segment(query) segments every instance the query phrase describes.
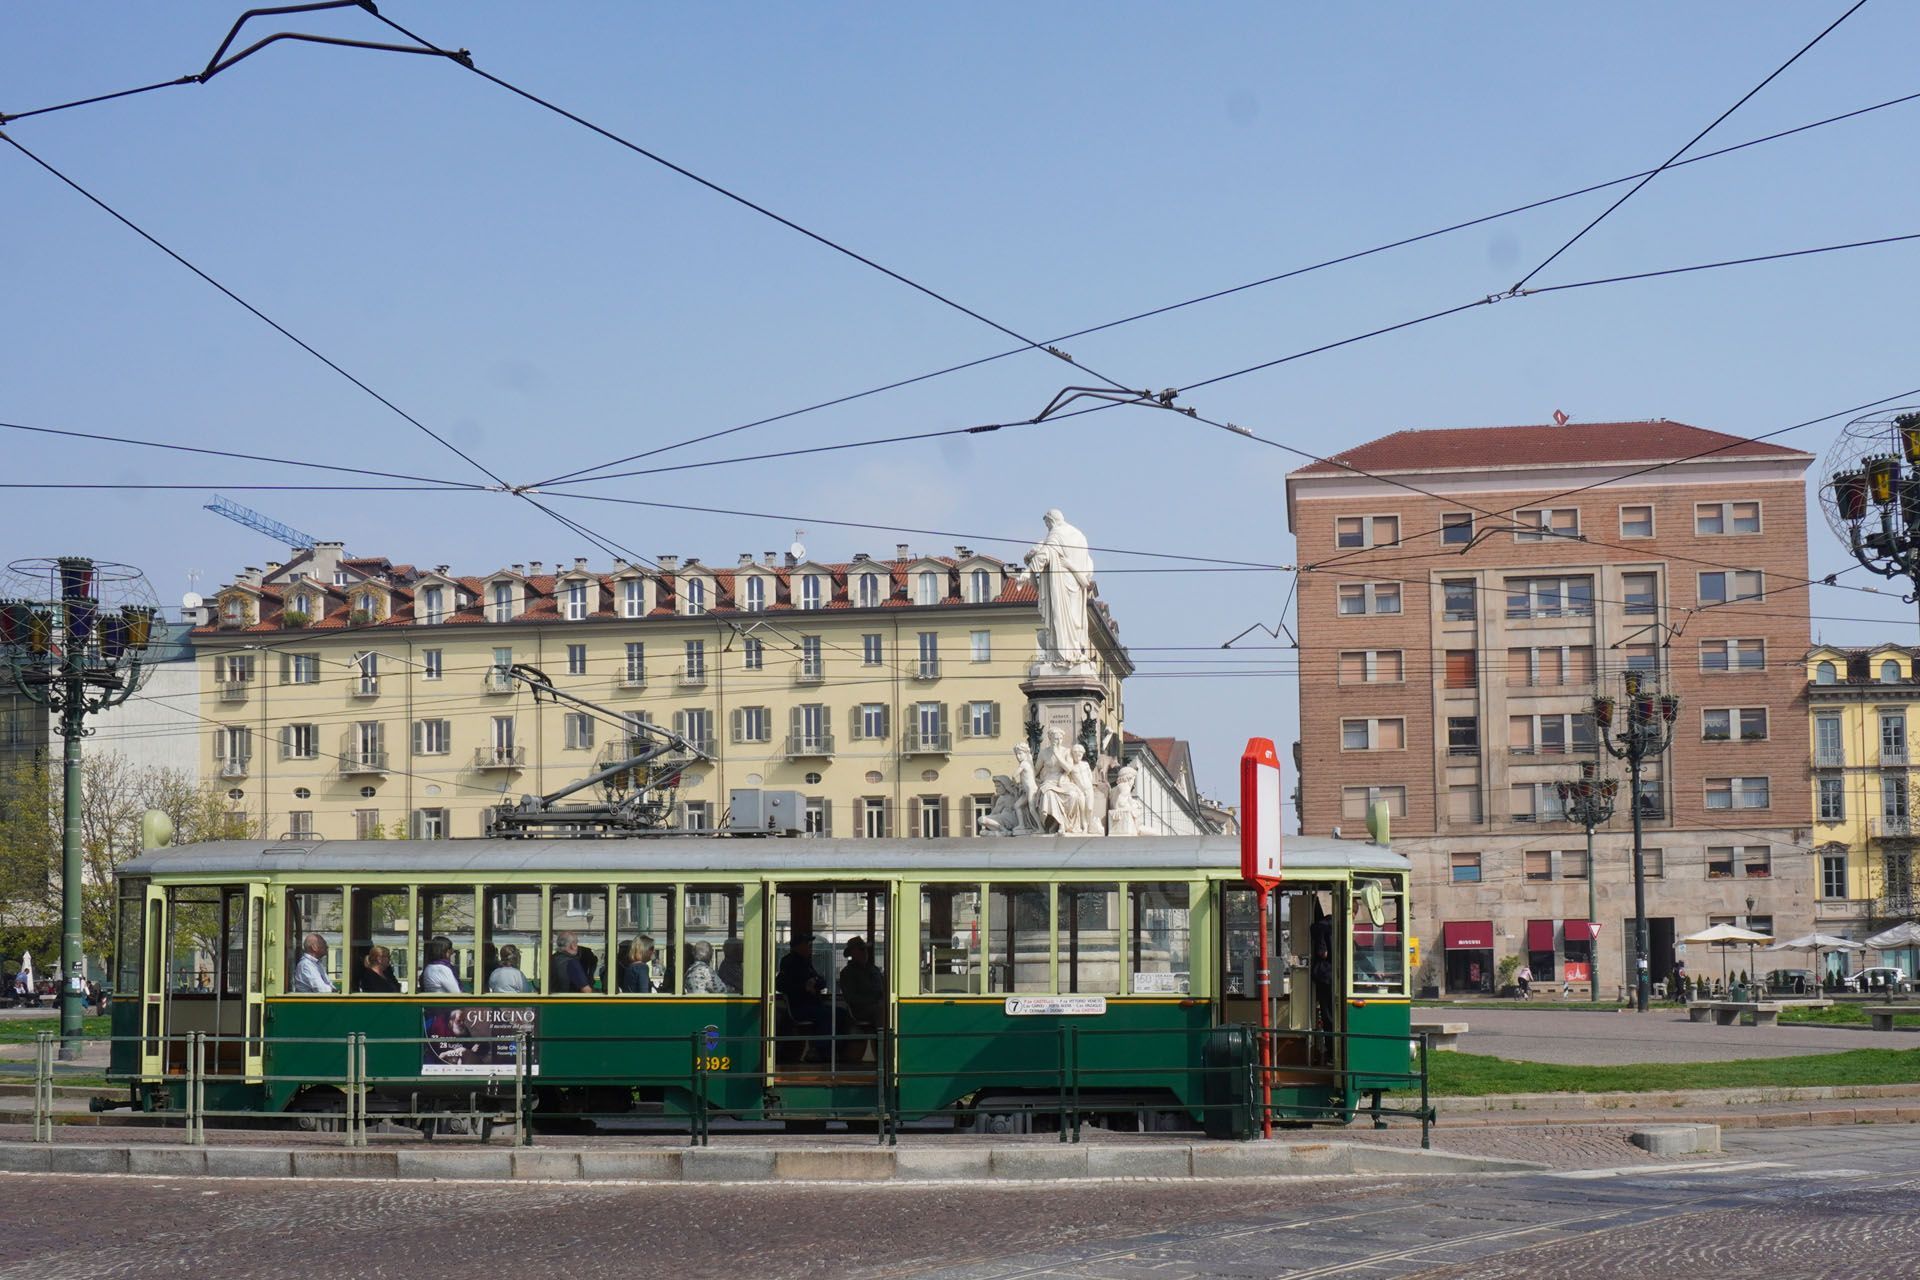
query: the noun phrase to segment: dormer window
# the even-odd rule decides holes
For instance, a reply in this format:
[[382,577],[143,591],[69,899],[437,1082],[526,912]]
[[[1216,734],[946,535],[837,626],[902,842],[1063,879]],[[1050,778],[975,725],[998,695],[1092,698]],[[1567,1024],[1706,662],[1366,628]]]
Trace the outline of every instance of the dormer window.
[[992,599],[992,576],[989,570],[982,568],[976,568],[969,573],[969,602],[974,603],[986,603]]
[[423,589],[420,595],[420,619],[424,625],[439,625],[444,621],[445,611],[445,590],[438,586],[430,586]]
[[348,585],[349,581],[349,574],[343,569],[335,569],[333,576],[333,585],[336,587],[344,587]]
[[1832,661],[1823,661],[1816,665],[1815,682],[1820,685],[1831,685],[1836,683],[1837,677],[1837,667]]
[[645,587],[644,580],[640,578],[629,578],[622,583],[622,616],[629,618],[639,618],[645,615]]
[[1883,684],[1898,684],[1902,678],[1899,663],[1891,658],[1882,662],[1880,670],[1880,679]]
[[565,615],[568,620],[575,621],[584,620],[588,615],[588,585],[585,581],[575,580],[566,584]]
[[511,621],[515,612],[513,605],[513,588],[511,583],[499,582],[491,586],[491,606],[490,615],[491,621],[498,623]]
[[224,599],[221,607],[223,624],[230,626],[244,625],[247,620],[247,613],[245,597],[238,595],[231,595]]
[[705,580],[698,578],[690,578],[685,581],[685,612],[689,615],[704,614],[707,610],[707,594]]
[[744,610],[750,612],[760,612],[766,609],[766,583],[764,578],[756,576],[746,579],[742,604]]
[[918,576],[918,587],[917,604],[924,606],[937,605],[945,595],[940,581],[941,575],[934,571],[923,571]]
[[351,608],[357,622],[376,622],[381,618],[380,597],[378,593],[370,590],[355,593],[351,598]]
[[806,610],[819,610],[822,606],[822,584],[820,576],[815,574],[809,574],[802,577],[802,588],[801,609]]
[[872,573],[867,573],[860,576],[858,582],[858,590],[859,606],[867,608],[878,607],[881,603],[881,581],[879,575]]

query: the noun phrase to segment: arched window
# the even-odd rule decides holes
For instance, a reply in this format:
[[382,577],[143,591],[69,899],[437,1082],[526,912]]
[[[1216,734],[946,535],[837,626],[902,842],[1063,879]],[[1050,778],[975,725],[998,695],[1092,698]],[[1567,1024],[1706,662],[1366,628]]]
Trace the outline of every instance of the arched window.
[[1880,679],[1882,683],[1892,684],[1899,683],[1902,678],[1900,667],[1897,661],[1888,658],[1881,663],[1880,674]]
[[494,584],[491,591],[492,607],[491,620],[495,622],[508,622],[513,616],[513,589],[510,583],[500,582]]
[[[424,589],[421,594],[421,606],[420,610],[421,620],[428,625],[438,625],[443,619],[444,590],[438,586],[431,586]],[[302,597],[303,604],[306,597]]]
[[822,606],[821,580],[819,575],[809,574],[802,578],[802,594],[801,609],[806,610],[819,610]]
[[1836,682],[1837,672],[1834,662],[1829,661],[1821,661],[1816,668],[1816,684],[1823,685],[1831,685]]
[[699,578],[690,578],[685,581],[686,613],[692,615],[703,614],[706,610],[706,582]]
[[945,595],[940,581],[941,575],[934,571],[922,571],[918,577],[918,604],[925,606],[937,605]]
[[756,576],[746,579],[743,607],[746,611],[753,612],[765,611],[765,579]]
[[880,579],[878,574],[867,573],[859,577],[859,603],[861,607],[877,607],[882,603]]
[[969,600],[974,603],[985,603],[991,599],[991,574],[986,568],[976,568],[970,572],[970,583]]
[[226,598],[222,603],[222,613],[223,621],[228,625],[240,625],[246,621],[246,612],[244,598],[238,595],[233,595]]

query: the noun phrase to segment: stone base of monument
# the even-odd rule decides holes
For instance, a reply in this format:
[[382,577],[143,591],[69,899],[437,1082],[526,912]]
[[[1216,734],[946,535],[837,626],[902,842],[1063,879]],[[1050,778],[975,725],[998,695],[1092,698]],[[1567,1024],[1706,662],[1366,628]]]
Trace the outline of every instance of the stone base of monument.
[[[1030,675],[1019,687],[1028,699],[1027,713],[1023,720],[1023,728],[1030,746],[1035,746],[1049,728],[1060,727],[1069,743],[1081,741],[1084,722],[1090,715],[1097,723],[1102,721],[1107,692],[1096,674],[1056,674]],[[1025,727],[1033,725],[1037,719],[1038,733]]]

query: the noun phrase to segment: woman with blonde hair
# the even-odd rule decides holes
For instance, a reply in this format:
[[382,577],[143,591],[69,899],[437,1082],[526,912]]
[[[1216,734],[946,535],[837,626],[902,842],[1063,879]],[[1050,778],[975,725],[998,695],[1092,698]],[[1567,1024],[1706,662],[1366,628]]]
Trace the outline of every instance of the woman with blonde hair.
[[529,992],[531,988],[528,979],[520,968],[521,952],[515,944],[504,944],[499,949],[498,963],[489,976],[487,990],[491,993],[502,993],[517,994]]

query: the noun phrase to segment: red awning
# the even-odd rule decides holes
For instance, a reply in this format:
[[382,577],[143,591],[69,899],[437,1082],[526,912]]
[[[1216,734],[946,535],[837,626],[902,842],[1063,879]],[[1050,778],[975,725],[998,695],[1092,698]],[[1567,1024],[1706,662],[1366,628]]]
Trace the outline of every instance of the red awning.
[[1551,920],[1529,920],[1527,927],[1527,945],[1529,951],[1553,951],[1555,947],[1554,940],[1555,921]]
[[1445,922],[1443,926],[1443,949],[1491,950],[1493,946],[1493,927],[1490,921]]
[[1594,933],[1594,928],[1591,922],[1584,920],[1568,920],[1563,923],[1563,935],[1566,942],[1584,942],[1591,941]]

